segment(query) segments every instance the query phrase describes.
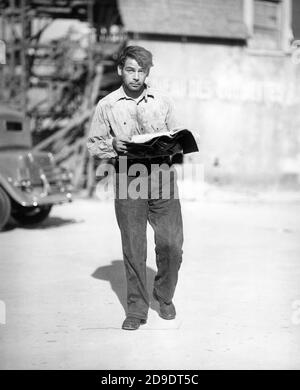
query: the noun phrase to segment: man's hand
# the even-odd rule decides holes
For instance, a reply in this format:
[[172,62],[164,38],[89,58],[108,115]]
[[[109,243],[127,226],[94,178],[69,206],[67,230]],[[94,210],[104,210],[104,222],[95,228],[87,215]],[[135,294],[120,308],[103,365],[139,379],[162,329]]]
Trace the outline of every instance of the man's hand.
[[119,154],[125,154],[127,153],[127,149],[126,142],[130,142],[130,138],[126,136],[122,136],[120,137],[114,137],[112,143],[113,147],[116,151]]

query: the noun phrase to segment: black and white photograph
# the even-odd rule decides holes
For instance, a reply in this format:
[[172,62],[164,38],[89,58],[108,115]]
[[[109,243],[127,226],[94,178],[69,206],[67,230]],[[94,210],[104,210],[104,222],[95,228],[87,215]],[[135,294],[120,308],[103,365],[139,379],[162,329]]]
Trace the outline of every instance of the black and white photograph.
[[[99,371],[98,384],[134,387],[138,384],[200,384],[203,371],[298,371],[300,367],[300,0],[0,0],[0,371]],[[142,380],[133,371],[144,373]]]

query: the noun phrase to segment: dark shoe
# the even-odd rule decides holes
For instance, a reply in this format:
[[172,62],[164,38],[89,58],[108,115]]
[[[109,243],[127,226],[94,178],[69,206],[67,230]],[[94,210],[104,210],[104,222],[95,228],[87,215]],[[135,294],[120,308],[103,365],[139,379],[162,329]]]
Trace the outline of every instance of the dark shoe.
[[127,330],[137,330],[140,326],[141,325],[146,323],[146,320],[141,319],[133,317],[127,317],[124,321],[122,325],[122,329]]
[[156,293],[154,289],[153,293],[153,297],[159,302],[160,308],[160,314],[159,312],[160,317],[166,320],[170,320],[175,319],[176,315],[176,312],[174,304],[172,302],[168,303],[164,302]]

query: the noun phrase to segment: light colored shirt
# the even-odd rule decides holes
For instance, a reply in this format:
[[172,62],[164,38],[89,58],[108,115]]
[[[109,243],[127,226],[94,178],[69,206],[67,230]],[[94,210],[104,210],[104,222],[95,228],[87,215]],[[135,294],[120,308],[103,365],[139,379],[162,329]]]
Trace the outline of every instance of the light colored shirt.
[[133,135],[140,134],[162,132],[174,130],[180,126],[175,114],[173,106],[169,98],[154,90],[146,86],[141,96],[136,99],[127,96],[122,86],[119,89],[109,94],[98,102],[92,120],[87,142],[88,149],[91,155],[103,159],[116,157],[117,154],[112,145],[112,141],[113,137],[124,136],[132,137]]

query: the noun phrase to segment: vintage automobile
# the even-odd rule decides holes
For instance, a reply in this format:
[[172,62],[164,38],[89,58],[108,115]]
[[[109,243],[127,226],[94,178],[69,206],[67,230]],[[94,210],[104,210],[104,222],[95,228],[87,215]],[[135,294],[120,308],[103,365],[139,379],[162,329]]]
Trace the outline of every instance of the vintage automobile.
[[35,224],[41,222],[48,217],[53,205],[71,201],[72,199],[72,191],[71,174],[65,169],[56,165],[52,154],[47,152],[34,151],[32,148],[32,143],[28,120],[23,117],[19,112],[0,105],[0,231],[6,226],[11,216],[18,224]]

